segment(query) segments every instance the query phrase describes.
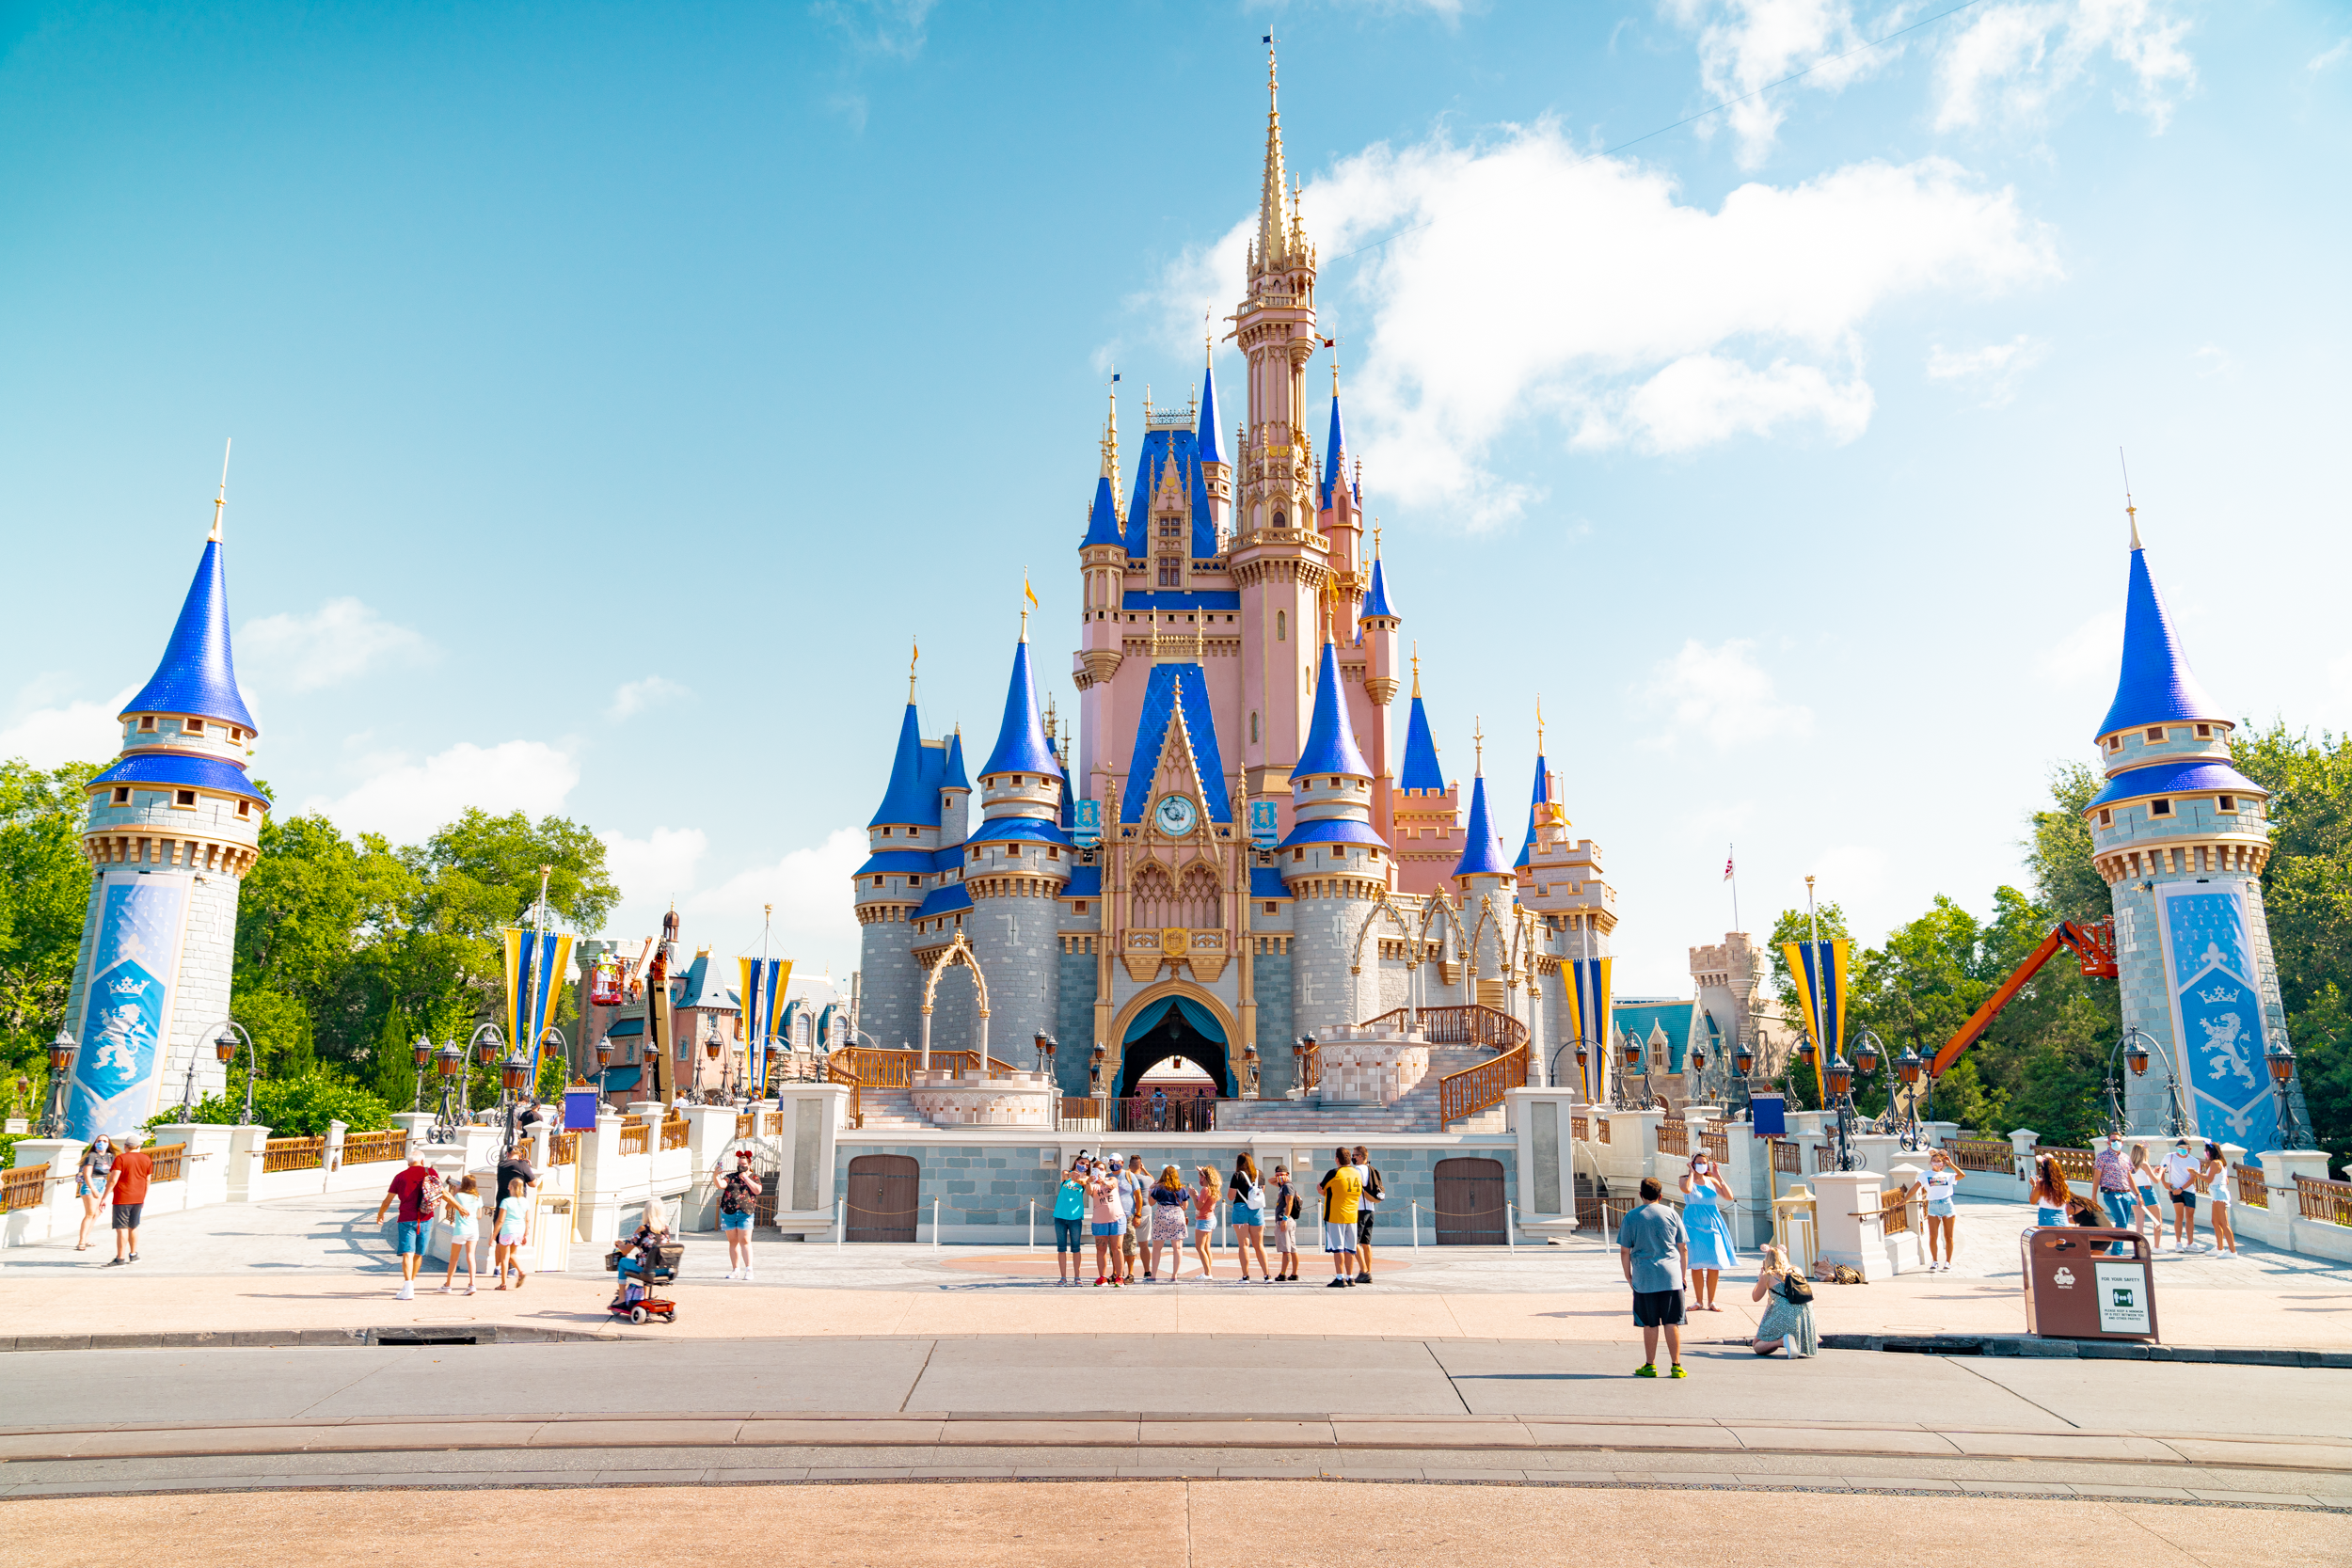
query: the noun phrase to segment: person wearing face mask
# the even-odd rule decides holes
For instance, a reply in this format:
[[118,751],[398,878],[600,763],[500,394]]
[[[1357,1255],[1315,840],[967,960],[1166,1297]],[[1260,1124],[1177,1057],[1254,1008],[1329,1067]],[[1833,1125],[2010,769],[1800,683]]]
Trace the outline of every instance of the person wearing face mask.
[[1702,1152],[1691,1156],[1678,1185],[1685,1196],[1682,1219],[1689,1248],[1689,1263],[1693,1310],[1722,1311],[1715,1299],[1721,1270],[1739,1267],[1740,1260],[1722,1202],[1733,1198],[1733,1191],[1716,1164]]

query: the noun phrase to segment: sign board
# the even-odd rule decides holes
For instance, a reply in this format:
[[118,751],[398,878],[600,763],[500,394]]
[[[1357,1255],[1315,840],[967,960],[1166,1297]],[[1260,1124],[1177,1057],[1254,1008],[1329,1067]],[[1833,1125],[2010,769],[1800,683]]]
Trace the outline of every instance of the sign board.
[[1277,803],[1271,800],[1252,800],[1248,806],[1248,820],[1250,839],[1254,848],[1270,849],[1277,846],[1279,836]]
[[1076,845],[1083,848],[1092,848],[1100,845],[1102,834],[1100,800],[1081,799],[1073,802],[1073,836]]
[[1784,1096],[1777,1094],[1756,1094],[1752,1098],[1750,1106],[1754,1135],[1760,1137],[1785,1136],[1787,1132]]
[[2099,1323],[2102,1332],[2136,1336],[2153,1335],[2148,1292],[2148,1271],[2145,1264],[2137,1261],[2097,1262],[2093,1264],[2097,1293]]
[[595,1127],[599,1096],[595,1088],[566,1088],[564,1097],[564,1130],[567,1132],[592,1131]]

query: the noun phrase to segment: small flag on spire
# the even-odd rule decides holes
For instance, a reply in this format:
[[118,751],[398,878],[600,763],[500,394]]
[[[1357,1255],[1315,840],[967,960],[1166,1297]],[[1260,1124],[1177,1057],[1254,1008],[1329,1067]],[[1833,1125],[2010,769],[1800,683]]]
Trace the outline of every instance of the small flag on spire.
[[1036,608],[1040,607],[1040,601],[1031,585],[1028,578],[1025,572],[1024,588],[1025,595],[1029,606]]
[[1735,863],[1733,858],[1727,855],[1727,859],[1724,875],[1724,879],[1727,881],[1732,880],[1735,875]]

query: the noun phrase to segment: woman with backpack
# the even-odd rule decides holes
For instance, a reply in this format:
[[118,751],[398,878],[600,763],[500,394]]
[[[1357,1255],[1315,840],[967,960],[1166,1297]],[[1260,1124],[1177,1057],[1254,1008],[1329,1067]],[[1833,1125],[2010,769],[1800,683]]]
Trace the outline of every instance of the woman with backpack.
[[1230,1215],[1243,1282],[1248,1281],[1250,1252],[1255,1251],[1263,1282],[1273,1282],[1263,1247],[1263,1207],[1265,1193],[1253,1159],[1246,1151],[1236,1156],[1231,1182]]
[[1810,1357],[1819,1350],[1811,1287],[1790,1265],[1783,1249],[1768,1243],[1762,1248],[1764,1260],[1752,1294],[1752,1301],[1771,1301],[1755,1330],[1752,1348],[1758,1356],[1772,1355],[1787,1346],[1795,1357]]
[[748,1149],[735,1150],[735,1168],[720,1182],[719,1227],[727,1243],[730,1266],[726,1279],[753,1280],[752,1227],[762,1187],[761,1180],[752,1166],[753,1153]]

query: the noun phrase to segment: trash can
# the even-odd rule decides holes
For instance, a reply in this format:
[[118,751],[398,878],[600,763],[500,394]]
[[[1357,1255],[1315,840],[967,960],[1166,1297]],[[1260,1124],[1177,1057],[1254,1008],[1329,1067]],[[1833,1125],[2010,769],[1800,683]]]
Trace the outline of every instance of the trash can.
[[[2134,1230],[2059,1226],[2027,1227],[2021,1236],[2026,1314],[2028,1332],[2037,1336],[2072,1338],[2155,1340],[2159,1339],[2153,1286],[2153,1254],[2146,1238]],[[2129,1248],[2129,1256],[2111,1256],[2108,1249],[2120,1243]]]

